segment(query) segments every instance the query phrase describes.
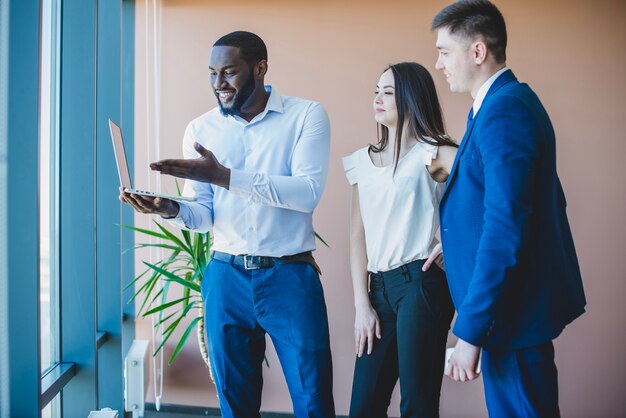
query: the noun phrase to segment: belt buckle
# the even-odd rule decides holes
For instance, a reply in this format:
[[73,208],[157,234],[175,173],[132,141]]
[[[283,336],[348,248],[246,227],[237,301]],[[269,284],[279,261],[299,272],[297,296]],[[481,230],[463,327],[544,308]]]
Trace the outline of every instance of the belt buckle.
[[[253,270],[260,269],[260,258],[259,256],[249,255],[244,255],[243,257],[244,265],[244,269],[247,270]],[[259,261],[255,263],[255,258],[259,258]],[[250,265],[248,264],[251,263]]]

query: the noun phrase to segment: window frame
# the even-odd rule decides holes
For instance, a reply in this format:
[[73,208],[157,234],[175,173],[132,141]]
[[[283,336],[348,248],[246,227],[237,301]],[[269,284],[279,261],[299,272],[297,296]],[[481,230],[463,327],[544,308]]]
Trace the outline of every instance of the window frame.
[[133,212],[117,200],[117,178],[107,125],[108,117],[118,118],[127,136],[129,158],[133,157],[134,102],[134,0],[106,2],[95,0],[61,0],[60,33],[58,133],[58,208],[59,334],[59,362],[45,371],[41,370],[39,282],[39,152],[39,133],[41,0],[0,0],[0,416],[41,416],[42,409],[60,394],[61,416],[87,416],[91,410],[112,407],[123,415],[123,359],[134,338],[134,307],[122,290],[135,273],[131,252],[122,256],[122,251],[134,245],[133,233],[120,229],[119,224],[133,225]]

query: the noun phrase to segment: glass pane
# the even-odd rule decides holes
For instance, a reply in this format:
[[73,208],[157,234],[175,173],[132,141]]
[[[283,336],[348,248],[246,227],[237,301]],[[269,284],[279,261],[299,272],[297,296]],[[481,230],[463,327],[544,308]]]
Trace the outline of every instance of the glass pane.
[[41,367],[42,373],[58,360],[58,281],[56,256],[57,240],[56,236],[57,178],[56,172],[57,138],[56,110],[58,101],[57,94],[57,40],[56,31],[58,14],[55,0],[44,0],[40,3],[42,8],[41,25],[40,116],[39,183],[40,237],[40,297],[41,351]]
[[61,418],[60,409],[60,398],[61,394],[58,394],[42,411],[41,418]]

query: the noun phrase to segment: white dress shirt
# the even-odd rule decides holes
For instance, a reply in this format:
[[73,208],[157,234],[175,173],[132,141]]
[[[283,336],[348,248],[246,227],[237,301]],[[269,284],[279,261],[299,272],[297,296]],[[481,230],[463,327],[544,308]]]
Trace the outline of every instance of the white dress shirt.
[[220,163],[231,169],[230,189],[195,181],[186,180],[183,195],[196,197],[196,203],[181,202],[178,216],[169,222],[179,227],[202,232],[212,231],[212,249],[234,255],[245,254],[276,257],[295,254],[315,249],[315,240],[311,214],[321,198],[327,176],[330,140],[330,128],[327,113],[319,103],[293,97],[282,96],[270,86],[265,86],[270,95],[264,111],[249,122],[237,116],[224,116],[217,107],[190,122],[184,134],[183,151],[184,158],[199,158],[192,144],[197,142],[214,153]]
[[491,76],[479,89],[474,99],[472,107],[473,109],[473,114],[475,118],[490,88],[498,77],[503,73],[509,69],[508,67],[504,67]]
[[370,157],[367,146],[342,159],[347,178],[351,185],[357,184],[359,193],[359,203],[365,234],[368,271],[376,273],[387,271],[416,260],[427,258],[436,241],[435,235],[439,226],[438,205],[443,189],[443,185],[434,181],[430,175],[427,168],[437,156],[438,147],[418,141],[399,161],[395,175],[393,175],[393,165],[381,167],[375,166]]

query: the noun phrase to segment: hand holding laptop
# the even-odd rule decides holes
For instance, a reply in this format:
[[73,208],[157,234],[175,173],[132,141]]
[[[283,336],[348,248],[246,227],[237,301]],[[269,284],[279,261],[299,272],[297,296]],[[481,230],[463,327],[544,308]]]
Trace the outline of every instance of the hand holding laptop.
[[[145,213],[162,213],[160,207],[154,208],[162,203],[169,208],[168,212],[172,212],[173,205],[178,213],[178,204],[174,205],[164,200],[183,201],[195,201],[195,197],[179,196],[155,192],[134,189],[132,183],[126,157],[125,148],[122,135],[121,128],[109,118],[109,126],[120,182],[121,189],[120,200],[127,203],[131,204],[135,210]],[[136,197],[139,196],[149,196],[150,199]],[[157,200],[153,198],[161,198]]]
[[119,200],[130,205],[137,212],[147,214],[152,214],[159,215],[165,218],[173,218],[177,216],[180,208],[178,202],[174,200],[157,196],[146,195],[142,194],[134,193],[130,190],[120,187],[120,191]]

